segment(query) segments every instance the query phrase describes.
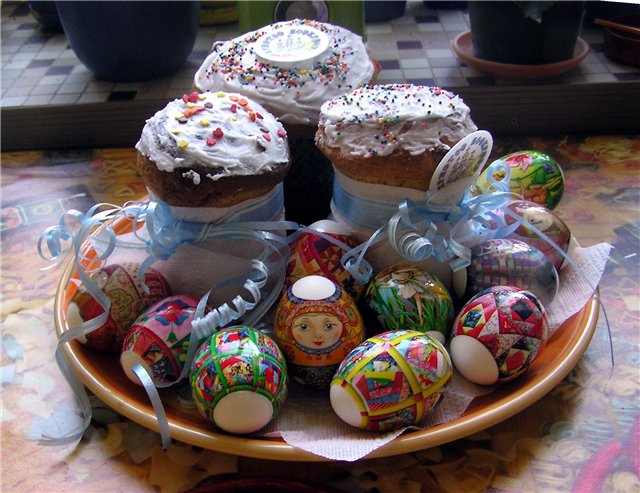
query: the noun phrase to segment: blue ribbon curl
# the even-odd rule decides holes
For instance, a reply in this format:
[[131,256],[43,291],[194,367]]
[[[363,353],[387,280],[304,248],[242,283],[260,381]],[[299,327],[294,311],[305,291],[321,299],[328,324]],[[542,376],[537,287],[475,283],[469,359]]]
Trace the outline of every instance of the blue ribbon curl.
[[[486,240],[508,236],[519,227],[524,219],[520,218],[508,226],[500,212],[509,201],[520,196],[509,191],[508,185],[510,170],[509,164],[498,159],[488,167],[487,175],[494,191],[473,197],[468,190],[458,199],[447,196],[447,190],[427,191],[421,204],[405,198],[395,205],[395,210],[389,218],[392,210],[389,203],[360,199],[341,188],[337,180],[334,181],[334,202],[342,214],[351,222],[359,226],[368,227],[375,223],[375,214],[382,214],[384,223],[376,229],[365,242],[348,251],[342,258],[343,267],[351,273],[358,282],[367,284],[372,274],[372,269],[364,263],[365,254],[373,245],[386,240],[401,257],[410,262],[418,262],[431,258],[438,262],[448,262],[453,271],[465,268],[471,263],[471,248]],[[445,223],[450,226],[449,234],[442,234],[439,225]],[[501,180],[494,180],[493,174],[500,171],[505,177]]]
[[[251,261],[251,272],[244,276],[238,276],[213,286],[199,301],[193,321],[186,361],[181,374],[176,381],[168,384],[155,382],[143,367],[132,369],[147,393],[156,413],[163,445],[166,449],[171,443],[168,422],[156,389],[173,385],[186,377],[199,342],[220,328],[244,317],[247,324],[257,323],[277,300],[286,275],[286,261],[289,255],[289,245],[297,236],[300,226],[290,221],[259,221],[227,222],[251,216],[250,211],[237,212],[214,223],[197,223],[175,219],[168,204],[157,200],[146,202],[133,202],[120,207],[104,203],[95,205],[84,214],[76,210],[67,211],[55,226],[46,229],[39,239],[37,247],[40,257],[53,262],[49,268],[60,264],[72,252],[78,277],[88,293],[96,300],[103,310],[101,314],[66,330],[59,337],[55,355],[58,366],[77,398],[83,415],[83,423],[79,429],[60,437],[42,436],[39,443],[46,445],[59,445],[72,443],[82,438],[91,421],[92,410],[85,388],[72,371],[62,349],[64,344],[85,335],[102,326],[106,322],[110,309],[110,300],[92,280],[90,274],[98,270],[118,246],[141,249],[148,255],[139,268],[138,275],[145,291],[144,274],[155,261],[170,259],[179,247],[185,243],[194,244],[212,240],[234,240],[256,243],[262,247],[260,254]],[[224,303],[205,314],[209,296],[219,289],[240,284],[249,294],[249,299],[238,295],[229,303]],[[119,219],[130,220],[136,243],[121,241],[111,226]],[[265,215],[264,207],[271,207],[271,217],[277,217],[281,210],[274,207],[279,196],[275,193],[268,204],[260,204]],[[275,287],[264,296],[263,290],[271,279]],[[72,246],[65,248],[64,243],[70,241]],[[146,230],[148,237],[143,237],[142,232]]]

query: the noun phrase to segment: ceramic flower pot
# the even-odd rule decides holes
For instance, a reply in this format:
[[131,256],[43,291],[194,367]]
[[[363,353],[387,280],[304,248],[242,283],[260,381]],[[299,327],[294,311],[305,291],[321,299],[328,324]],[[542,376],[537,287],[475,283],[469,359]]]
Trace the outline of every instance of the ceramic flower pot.
[[496,62],[511,64],[528,65],[548,64],[572,59],[577,38],[580,32],[584,10],[584,1],[543,2],[495,1],[469,1],[468,7],[474,51],[476,57]]
[[193,48],[197,35],[199,15],[199,1],[164,1],[160,2],[138,1],[104,1],[96,2],[74,1],[58,1],[57,7],[60,20],[71,47],[81,62],[98,77],[115,82],[124,82],[149,80],[173,73],[183,65]]

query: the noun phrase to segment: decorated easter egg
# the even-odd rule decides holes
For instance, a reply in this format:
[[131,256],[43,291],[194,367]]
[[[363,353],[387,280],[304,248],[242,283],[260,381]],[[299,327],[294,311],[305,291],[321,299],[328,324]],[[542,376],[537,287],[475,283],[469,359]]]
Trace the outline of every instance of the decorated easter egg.
[[203,342],[196,353],[191,366],[190,378],[193,400],[198,413],[208,419],[215,425],[227,432],[241,434],[252,433],[264,427],[278,412],[286,397],[288,380],[287,369],[284,356],[274,341],[262,332],[245,326],[238,326],[219,331]]
[[525,372],[539,355],[548,337],[548,326],[544,307],[533,293],[512,286],[495,286],[479,293],[466,303],[454,322],[449,350],[455,368],[467,379],[478,384],[488,385],[511,380]]
[[187,295],[177,295],[163,300],[150,307],[137,319],[127,334],[123,343],[120,363],[127,376],[135,383],[141,384],[133,369],[138,364],[143,366],[156,384],[174,383],[180,375],[185,364],[191,331],[191,326],[199,300],[195,297]]
[[[356,282],[349,272],[342,265],[341,260],[347,251],[357,246],[357,242],[350,237],[346,229],[334,220],[322,220],[311,224],[308,228],[324,234],[323,236],[306,231],[301,233],[299,237],[291,246],[291,254],[288,260],[285,287],[289,287],[298,280],[309,275],[320,275],[326,277],[339,284],[357,301],[364,292],[365,286]],[[337,240],[339,244],[331,242],[327,236]]]
[[366,297],[367,304],[377,315],[379,321],[386,330],[413,330],[426,333],[444,344],[454,317],[453,303],[450,294],[446,288],[435,275],[423,271],[412,265],[402,264],[387,269],[376,275],[367,288]]
[[297,382],[319,389],[328,388],[336,369],[345,356],[364,339],[364,327],[362,318],[353,300],[340,285],[323,276],[311,275],[298,280],[284,293],[277,307],[274,323],[275,338],[285,354],[291,375]]
[[[564,177],[560,166],[556,160],[546,154],[532,150],[527,150],[506,155],[496,161],[503,163],[509,167],[510,176],[508,185],[510,190],[520,196],[525,200],[537,203],[553,210],[558,204],[564,192]],[[472,188],[472,192],[476,195],[493,191],[493,187],[490,182],[490,178],[498,182],[504,181],[505,177],[504,171],[493,166],[494,162],[484,170]]]
[[454,272],[452,278],[455,294],[462,299],[467,299],[481,291],[492,286],[505,285],[515,286],[532,292],[546,305],[554,299],[559,285],[559,279],[557,271],[548,257],[536,248],[519,240],[511,239],[493,239],[481,243],[471,248],[471,264],[466,268]]
[[332,408],[343,421],[355,427],[373,430],[392,430],[416,424],[440,402],[452,377],[453,367],[449,356],[443,345],[433,338],[420,332],[403,330],[385,332],[368,339],[350,353],[340,365],[331,383],[330,398]]
[[[104,351],[120,351],[126,334],[134,322],[143,311],[153,304],[171,295],[171,288],[163,276],[156,270],[149,268],[144,275],[144,280],[149,292],[143,289],[142,283],[138,276],[139,264],[124,262],[126,263],[108,265],[93,273],[90,278],[103,293],[107,296],[111,303],[107,320],[103,325],[78,340],[91,348]],[[69,305],[68,312],[76,315],[67,317],[72,324],[90,320],[102,314],[104,310],[91,294],[86,289],[84,285],[80,285]]]
[[565,257],[553,246],[557,246],[561,251],[566,253],[569,246],[571,235],[569,228],[555,212],[541,205],[527,201],[513,201],[507,205],[506,209],[513,214],[505,213],[504,218],[508,225],[515,223],[519,218],[523,218],[523,222],[508,238],[520,240],[536,248],[547,256],[556,269],[560,269]]

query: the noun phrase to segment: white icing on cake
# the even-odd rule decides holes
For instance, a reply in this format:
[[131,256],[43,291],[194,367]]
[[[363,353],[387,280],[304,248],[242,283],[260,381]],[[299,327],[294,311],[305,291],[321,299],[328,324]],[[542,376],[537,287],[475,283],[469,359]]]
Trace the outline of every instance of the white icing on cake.
[[190,178],[195,185],[196,185],[200,184],[201,180],[201,175],[196,172],[192,170],[189,170],[183,173],[182,172],[182,176],[186,178],[186,177]]
[[[206,177],[215,180],[228,176],[251,175],[269,171],[287,163],[289,159],[289,150],[285,131],[281,123],[261,105],[239,94],[221,92],[200,94],[194,92],[171,102],[147,121],[136,149],[156,164],[160,170],[170,172],[176,169],[197,166],[212,168]],[[189,175],[195,183],[205,178],[194,173]]]
[[477,129],[469,115],[470,111],[459,96],[440,88],[406,84],[390,84],[384,85],[365,86],[345,95],[322,104],[319,126],[324,128],[327,140],[318,144],[341,149],[342,155],[368,157],[375,155],[388,156],[397,149],[403,149],[413,155],[419,155],[432,148],[448,150],[450,146],[446,142],[456,142]]
[[[194,84],[200,91],[223,90],[248,94],[276,115],[282,122],[294,124],[317,125],[320,107],[325,101],[335,98],[371,81],[374,74],[374,68],[361,37],[341,27],[316,21],[295,19],[274,24],[215,45],[212,53],[208,56],[195,74]],[[319,31],[329,38],[328,48],[308,66],[308,60],[301,60],[297,67],[289,60],[284,68],[255,56],[254,48],[264,36],[268,36],[282,28],[287,29],[292,27],[301,26]]]

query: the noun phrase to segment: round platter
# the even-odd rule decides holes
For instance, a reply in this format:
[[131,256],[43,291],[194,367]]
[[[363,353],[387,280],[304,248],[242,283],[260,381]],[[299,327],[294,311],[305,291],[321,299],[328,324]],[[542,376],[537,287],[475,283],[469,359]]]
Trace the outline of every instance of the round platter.
[[[596,327],[600,304],[594,295],[581,310],[563,324],[549,341],[545,349],[529,370],[515,381],[502,385],[492,392],[474,400],[464,414],[458,419],[429,428],[405,433],[370,454],[366,458],[393,456],[437,446],[478,432],[509,418],[537,401],[559,384],[578,362],[588,346]],[[144,390],[130,381],[121,369],[116,355],[92,351],[73,341],[62,346],[73,372],[95,395],[117,412],[146,427],[158,431],[158,422]],[[203,448],[242,456],[275,460],[298,461],[325,461],[330,460],[289,445],[281,439],[235,436],[216,431],[194,412],[188,412],[182,407],[171,405],[176,400],[175,391],[166,390],[161,393],[165,406],[172,438]],[[69,281],[76,278],[74,263],[70,261],[64,270],[55,298],[54,319],[57,335],[69,329],[66,314],[68,305],[76,290],[76,283]],[[112,227],[117,234],[125,234],[127,226],[116,224]]]
[[511,79],[528,80],[533,80],[551,77],[563,74],[574,68],[585,58],[589,51],[589,44],[578,36],[573,58],[560,62],[548,64],[534,65],[524,65],[500,63],[478,58],[474,54],[471,32],[467,30],[459,34],[452,43],[453,50],[458,57],[469,66],[495,77]]

